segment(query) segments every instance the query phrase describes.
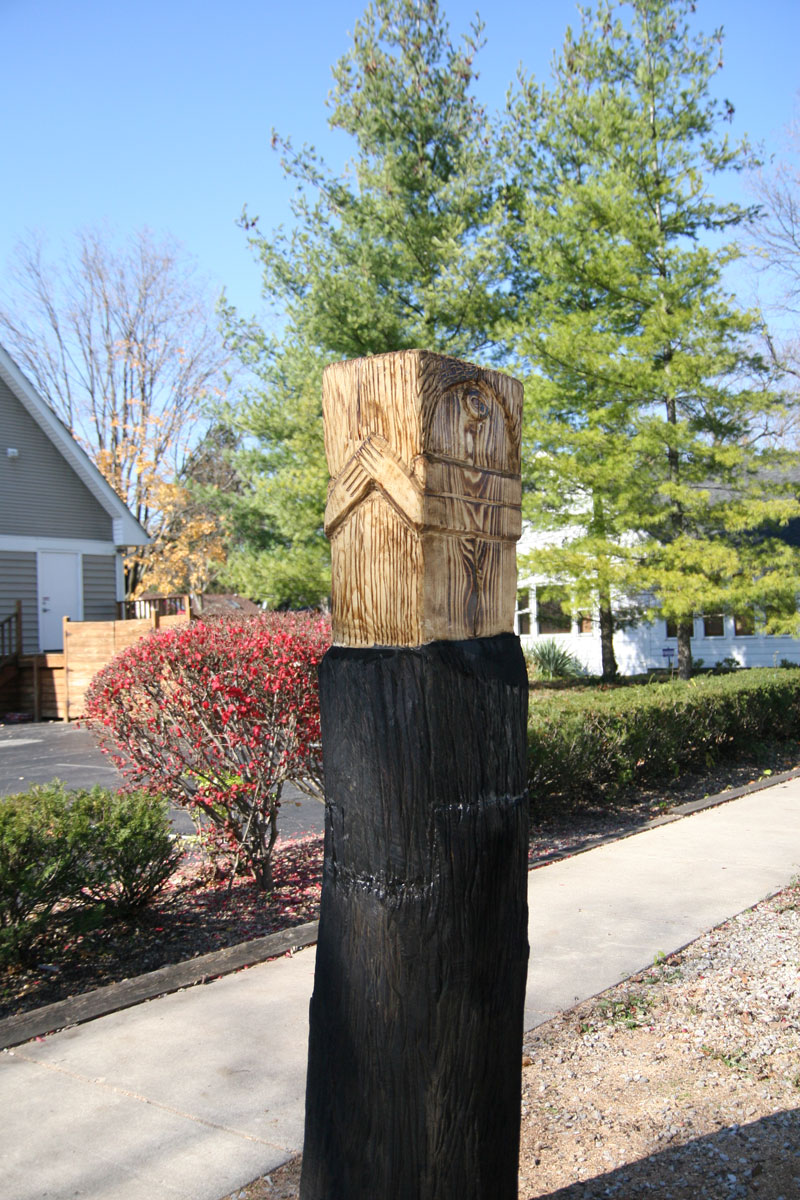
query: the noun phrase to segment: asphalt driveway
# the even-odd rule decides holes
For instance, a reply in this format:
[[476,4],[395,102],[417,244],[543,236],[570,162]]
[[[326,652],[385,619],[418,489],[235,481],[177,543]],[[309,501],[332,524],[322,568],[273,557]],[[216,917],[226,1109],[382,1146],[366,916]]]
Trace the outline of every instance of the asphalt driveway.
[[[17,725],[0,724],[0,797],[26,790],[34,785],[59,779],[72,789],[85,788],[96,784],[113,789],[122,783],[122,777],[112,763],[100,750],[91,732],[74,724],[55,721]],[[305,796],[291,785],[286,785],[279,820],[280,833],[284,838],[322,832],[324,825],[324,808],[321,803]],[[173,810],[173,826],[179,833],[193,833],[193,823],[183,810]]]
[[93,736],[89,731],[68,723],[56,721],[15,725],[0,724],[0,796],[26,790],[34,784],[47,783],[57,778],[73,789],[90,787],[96,784],[111,788],[119,786],[122,777],[109,759],[100,751]]

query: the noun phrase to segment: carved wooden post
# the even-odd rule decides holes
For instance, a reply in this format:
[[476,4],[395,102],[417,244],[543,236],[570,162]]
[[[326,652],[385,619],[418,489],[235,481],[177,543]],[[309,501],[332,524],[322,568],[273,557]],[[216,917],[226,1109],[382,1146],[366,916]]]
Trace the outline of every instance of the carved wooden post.
[[301,1200],[517,1200],[522,1024],[527,961],[526,671],[518,640],[512,633],[516,585],[515,544],[520,532],[520,433],[522,386],[504,375],[423,351],[408,351],[333,365],[324,372],[323,405],[330,483],[325,527],[332,541],[334,646],[322,661],[320,677],[326,796],[325,864],[310,1038]]

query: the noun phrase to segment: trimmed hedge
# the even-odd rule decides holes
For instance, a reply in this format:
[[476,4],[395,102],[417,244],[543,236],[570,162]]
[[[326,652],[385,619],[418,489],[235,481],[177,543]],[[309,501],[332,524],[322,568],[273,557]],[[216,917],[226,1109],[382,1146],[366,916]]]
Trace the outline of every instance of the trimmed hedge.
[[80,846],[82,858],[78,879],[81,900],[99,905],[113,914],[126,917],[145,907],[158,895],[177,868],[183,855],[182,843],[172,832],[168,804],[163,798],[140,790],[111,792],[98,786],[77,795],[70,810],[72,840]]
[[532,688],[528,728],[529,788],[533,807],[569,807],[589,801],[618,798],[627,787],[676,776],[688,768],[709,768],[721,759],[744,754],[758,745],[791,740],[800,737],[800,672],[777,669],[752,669],[721,676],[700,676],[691,680],[616,687],[576,688],[557,692]]

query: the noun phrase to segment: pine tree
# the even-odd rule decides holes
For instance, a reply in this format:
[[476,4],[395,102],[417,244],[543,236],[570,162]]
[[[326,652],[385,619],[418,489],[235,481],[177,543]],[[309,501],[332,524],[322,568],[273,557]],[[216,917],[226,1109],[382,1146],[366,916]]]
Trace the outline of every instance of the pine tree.
[[555,528],[561,544],[533,556],[532,566],[569,580],[579,604],[591,597],[602,613],[605,674],[616,671],[611,646],[614,595],[657,597],[660,614],[678,625],[679,670],[690,673],[692,615],[767,605],[797,585],[797,560],[769,532],[800,510],[787,491],[780,455],[751,436],[754,420],[783,402],[769,387],[763,363],[752,348],[758,317],[739,309],[724,287],[724,269],[737,252],[720,241],[751,214],[738,204],[716,202],[708,188],[715,174],[749,165],[747,145],[732,145],[721,129],[733,110],[713,99],[710,82],[721,65],[721,31],[709,39],[691,32],[691,0],[631,0],[582,11],[578,33],[568,32],[549,88],[524,79],[511,107],[511,133],[527,207],[526,220],[515,232],[518,292],[525,296],[516,347],[532,366],[526,389],[529,440],[527,515],[536,527]]
[[256,445],[237,465],[251,485],[232,513],[241,544],[231,559],[231,583],[257,579],[259,593],[272,602],[305,602],[328,593],[328,555],[322,532],[325,484],[320,397],[320,372],[329,361],[420,346],[460,356],[494,357],[495,331],[509,301],[500,284],[505,254],[495,218],[501,199],[488,121],[472,94],[482,34],[478,25],[456,45],[435,0],[375,0],[356,24],[350,51],[334,66],[329,125],[352,138],[353,155],[346,169],[338,174],[328,169],[311,147],[295,151],[290,141],[272,136],[287,175],[298,183],[292,231],[267,237],[245,214],[244,222],[263,271],[263,290],[285,317],[283,333],[274,340],[227,309],[228,336],[258,382],[233,415],[238,429]]

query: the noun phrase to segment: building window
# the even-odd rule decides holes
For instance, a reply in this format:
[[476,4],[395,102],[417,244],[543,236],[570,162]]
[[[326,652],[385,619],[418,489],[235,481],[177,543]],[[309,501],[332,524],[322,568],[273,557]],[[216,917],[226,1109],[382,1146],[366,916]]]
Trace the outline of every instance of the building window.
[[674,619],[668,619],[665,621],[666,631],[666,638],[677,638],[678,632],[678,622]]
[[567,589],[563,586],[549,585],[538,588],[536,593],[538,634],[555,634],[571,632],[571,617],[568,610],[569,600]]
[[530,591],[527,587],[517,590],[517,602],[516,606],[517,626],[517,631],[519,636],[529,635],[531,631]]
[[738,614],[734,614],[734,632],[736,636],[753,636],[755,633],[755,615],[753,610],[748,610],[743,613]]
[[718,637],[724,637],[724,618],[722,614],[714,614],[712,615],[707,615],[703,617],[703,633],[705,638]]
[[578,632],[581,634],[592,634],[594,627],[594,623],[591,613],[587,611],[581,611],[577,613]]

